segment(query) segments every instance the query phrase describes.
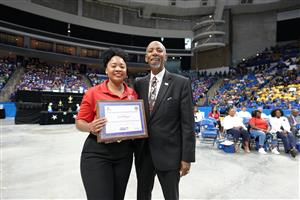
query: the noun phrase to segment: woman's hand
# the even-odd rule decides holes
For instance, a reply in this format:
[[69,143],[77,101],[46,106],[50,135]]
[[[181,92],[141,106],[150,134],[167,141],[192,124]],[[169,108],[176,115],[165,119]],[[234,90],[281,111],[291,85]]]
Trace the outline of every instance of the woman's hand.
[[99,133],[103,128],[107,122],[107,120],[104,116],[104,118],[98,118],[94,120],[88,124],[89,128],[89,132],[95,135],[99,134]]

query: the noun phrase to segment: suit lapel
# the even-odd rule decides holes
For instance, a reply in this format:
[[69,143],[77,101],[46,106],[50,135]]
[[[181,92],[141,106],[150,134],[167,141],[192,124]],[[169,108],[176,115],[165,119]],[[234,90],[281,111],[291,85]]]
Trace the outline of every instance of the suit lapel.
[[[168,89],[170,86],[171,80],[171,76],[169,72],[167,71],[165,71],[165,74],[162,81],[157,97],[154,105],[153,110],[150,116],[150,120],[155,115],[156,111],[158,108],[165,95],[166,94]],[[148,85],[149,87],[149,84]]]
[[145,110],[146,118],[147,119],[151,118],[150,117],[149,106],[148,98],[149,90],[150,74],[148,75],[147,75],[144,79],[142,83],[144,85],[140,88],[146,88],[142,90],[141,93],[141,97],[144,101]]

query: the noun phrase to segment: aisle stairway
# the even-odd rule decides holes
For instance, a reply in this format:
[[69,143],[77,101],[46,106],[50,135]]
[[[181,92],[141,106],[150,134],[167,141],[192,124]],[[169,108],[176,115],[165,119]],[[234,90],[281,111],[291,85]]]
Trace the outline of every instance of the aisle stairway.
[[24,73],[24,68],[19,66],[10,78],[3,89],[0,92],[0,102],[6,102],[10,101],[10,96],[15,90],[15,85],[19,82],[21,78]]
[[215,95],[218,90],[219,90],[220,86],[222,86],[224,80],[225,79],[221,78],[217,80],[215,84],[211,87],[207,93],[208,102],[210,102],[210,101]]

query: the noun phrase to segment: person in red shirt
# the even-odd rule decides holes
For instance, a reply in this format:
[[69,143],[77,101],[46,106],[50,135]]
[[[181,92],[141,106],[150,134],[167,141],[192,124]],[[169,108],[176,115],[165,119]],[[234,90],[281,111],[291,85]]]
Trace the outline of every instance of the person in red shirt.
[[118,48],[111,48],[103,53],[103,61],[108,79],[102,83],[91,88],[85,93],[80,106],[80,110],[77,116],[76,123],[76,128],[83,132],[88,132],[89,134],[84,144],[81,156],[81,167],[80,165],[82,179],[88,199],[104,199],[119,200],[124,199],[126,189],[132,165],[133,155],[133,151],[131,141],[127,140],[121,142],[111,143],[97,143],[97,136],[106,123],[106,118],[98,118],[96,112],[96,100],[134,100],[138,98],[136,92],[125,84],[124,80],[127,76],[127,67],[125,62],[127,55],[124,51]]
[[217,124],[217,128],[219,128],[221,130],[220,114],[220,112],[218,110],[217,106],[213,106],[211,110],[208,115],[209,117],[215,119]]
[[216,106],[214,106],[213,108],[212,106],[211,112],[209,112],[208,116],[212,118],[213,118],[218,121],[220,117],[220,114]]
[[265,119],[261,118],[261,111],[259,110],[254,110],[252,113],[252,117],[249,122],[250,129],[250,133],[251,137],[256,138],[258,138],[259,142],[259,148],[258,152],[261,154],[266,154],[265,150],[264,149],[264,145],[268,136],[270,139],[272,143],[271,148],[271,152],[275,154],[280,154],[276,148],[277,144],[275,140],[274,141],[272,135],[269,133],[270,129],[268,122]]

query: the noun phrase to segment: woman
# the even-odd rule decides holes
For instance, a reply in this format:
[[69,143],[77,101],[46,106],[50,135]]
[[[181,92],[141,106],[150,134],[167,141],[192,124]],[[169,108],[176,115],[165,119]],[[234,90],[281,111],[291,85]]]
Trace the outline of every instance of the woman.
[[266,154],[265,150],[264,149],[264,145],[267,138],[270,138],[271,142],[271,146],[270,148],[272,153],[277,155],[280,154],[277,149],[277,141],[273,139],[273,137],[270,133],[269,135],[270,128],[267,121],[261,117],[261,111],[259,110],[254,110],[252,113],[252,117],[249,122],[250,130],[250,134],[254,139],[258,138],[259,142],[259,148],[258,152],[261,154]]
[[97,118],[96,113],[96,100],[130,100],[137,99],[137,95],[135,91],[127,86],[124,82],[124,80],[127,76],[127,67],[125,61],[127,54],[121,49],[110,48],[110,49],[103,53],[103,61],[108,79],[100,84],[89,89],[85,94],[81,103],[75,126],[81,131],[90,133],[86,140],[82,151],[81,160],[81,175],[88,199],[108,199],[117,200],[124,199],[125,192],[131,169],[133,156],[133,151],[129,140],[115,143],[97,143],[96,136],[106,124],[106,118]]
[[215,107],[212,107],[211,111],[209,112],[208,116],[216,120],[217,126],[217,128],[221,129],[219,128],[221,128],[220,115],[219,111],[218,110],[217,106],[213,106]]
[[271,112],[271,115],[270,122],[271,128],[270,133],[276,134],[278,139],[279,138],[282,139],[282,140],[284,147],[286,153],[290,153],[290,155],[295,158],[298,153],[297,149],[295,148],[296,144],[296,140],[294,136],[290,131],[290,126],[287,118],[285,117],[284,116],[283,111],[280,109],[276,109]]
[[214,108],[213,106],[211,110],[208,115],[208,116],[215,119],[217,121],[219,121],[220,115],[220,114],[216,106],[214,106]]
[[235,145],[235,151],[238,152],[239,150],[238,141],[241,136],[244,144],[244,148],[246,153],[250,153],[249,145],[249,141],[250,137],[248,131],[247,133],[247,129],[243,123],[241,118],[237,116],[236,115],[236,109],[234,108],[229,108],[228,114],[224,119],[223,121],[224,129],[227,133],[233,136]]

